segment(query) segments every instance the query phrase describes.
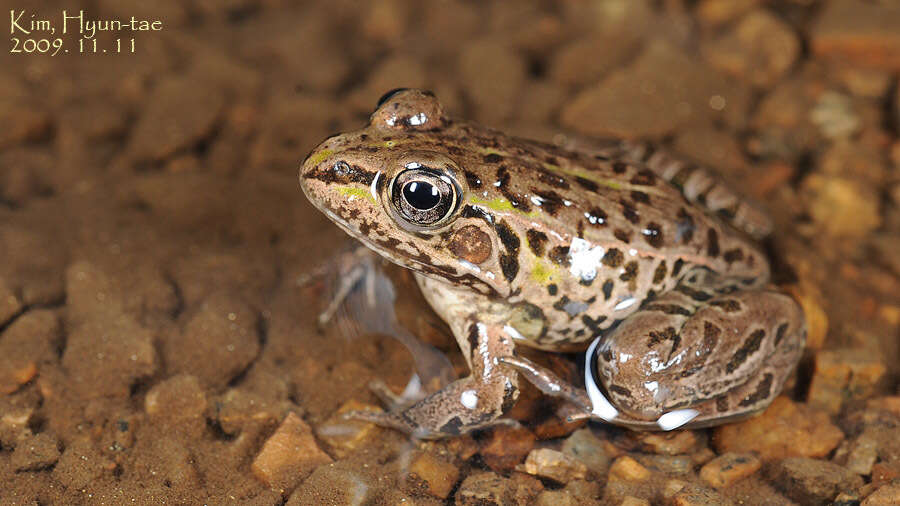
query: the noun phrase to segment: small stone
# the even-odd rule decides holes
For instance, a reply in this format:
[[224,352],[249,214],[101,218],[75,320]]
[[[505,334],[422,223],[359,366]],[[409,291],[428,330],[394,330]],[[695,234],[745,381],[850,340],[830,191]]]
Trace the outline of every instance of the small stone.
[[882,486],[862,501],[861,506],[890,506],[900,504],[900,484],[890,484]]
[[719,505],[730,505],[734,503],[723,495],[714,490],[692,484],[688,484],[671,498],[670,503],[673,506],[696,506]]
[[868,68],[852,65],[842,64],[844,62],[835,62],[836,64],[831,67],[830,72],[832,76],[845,86],[850,93],[856,96],[874,99],[879,99],[884,98],[890,88],[891,80],[891,73],[885,70],[880,69]]
[[453,464],[426,452],[417,452],[410,461],[408,470],[407,481],[411,483],[414,488],[423,488],[431,495],[443,499],[447,497],[455,485],[460,475],[459,469]]
[[869,234],[881,225],[881,218],[877,194],[874,189],[858,180],[840,176],[826,176],[819,174],[812,174],[802,182],[801,194],[810,201],[809,212],[815,222],[824,232],[833,237],[860,238]]
[[816,352],[815,367],[808,398],[809,403],[832,414],[838,414],[845,401],[868,398],[876,393],[876,388],[888,370],[880,355],[863,349],[833,349]]
[[702,0],[697,4],[695,12],[700,21],[711,26],[718,26],[728,23],[737,19],[761,3],[761,0]]
[[168,371],[187,373],[195,376],[205,385],[216,387],[225,387],[232,378],[244,371],[256,357],[260,348],[257,327],[258,314],[237,295],[223,292],[215,292],[203,301],[190,316],[181,335],[169,340],[164,348]]
[[814,459],[798,457],[792,457],[783,460],[769,467],[766,473],[775,486],[791,499],[802,504],[825,504],[829,501],[833,500],[840,491],[857,488],[863,485],[862,478],[834,463]]
[[[501,476],[493,472],[476,472],[466,477],[460,485],[455,495],[455,505],[460,506],[502,506],[518,504],[524,505],[529,504],[529,500],[516,501],[517,492],[516,487],[512,480]],[[532,491],[531,497],[537,494],[540,489],[536,490]]]
[[465,83],[465,91],[474,104],[474,110],[479,112],[479,119],[489,124],[497,124],[511,117],[518,102],[509,98],[518,96],[524,84],[526,76],[526,66],[523,56],[500,42],[489,40],[478,40],[466,44],[461,51],[458,64],[460,75],[460,82]]
[[602,476],[606,474],[610,465],[610,458],[607,454],[602,440],[595,436],[590,429],[584,428],[576,431],[569,436],[562,444],[562,452],[573,457],[586,465],[588,469],[597,475]]
[[81,489],[115,468],[115,464],[104,458],[91,441],[85,438],[81,438],[70,443],[58,460],[52,472],[52,477],[68,488],[75,490]]
[[562,109],[561,120],[562,125],[582,134],[600,137],[616,137],[625,138],[665,136],[689,124],[696,124],[719,117],[727,122],[740,122],[743,117],[749,95],[747,88],[724,77],[669,44],[653,41],[629,67],[614,72],[599,83],[581,91]]
[[82,396],[89,398],[106,396],[124,398],[129,397],[131,387],[138,379],[150,376],[156,371],[158,364],[154,343],[154,333],[141,325],[130,315],[125,312],[119,288],[107,274],[95,266],[85,262],[78,262],[69,267],[66,274],[66,302],[69,329],[62,364],[69,378]]
[[10,461],[16,472],[29,471],[37,471],[48,467],[56,463],[60,455],[57,438],[45,433],[40,433],[17,443]]
[[480,442],[479,453],[487,466],[498,472],[505,472],[510,471],[516,467],[534,447],[536,437],[528,428],[518,427],[498,426],[492,430],[484,440]]
[[12,288],[3,277],[0,277],[0,326],[5,326],[13,316],[19,313],[23,307],[22,302],[14,292]]
[[888,483],[892,483],[899,479],[900,479],[900,464],[896,463],[889,464],[882,462],[878,462],[872,466],[871,475],[871,485],[878,486]]
[[755,473],[761,466],[761,462],[755,455],[751,454],[726,453],[714,459],[703,466],[700,471],[699,475],[705,482],[717,489],[727,487],[739,480]]
[[380,407],[359,402],[351,399],[346,402],[330,417],[316,427],[316,435],[322,442],[326,444],[329,452],[337,458],[343,458],[360,449],[371,444],[377,439],[384,434],[384,429],[373,423],[360,420],[348,420],[343,418],[343,414],[352,411],[384,412]]
[[585,464],[568,455],[558,451],[546,448],[531,450],[522,466],[522,470],[526,473],[554,480],[564,484],[574,479],[584,479],[587,474],[587,468]]
[[844,94],[833,91],[827,91],[820,95],[809,112],[809,121],[818,128],[822,136],[831,140],[847,140],[860,131],[863,125],[863,121],[852,98]]
[[134,159],[140,161],[158,161],[168,158],[180,150],[198,145],[207,138],[221,118],[225,102],[225,98],[220,88],[209,86],[197,78],[175,77],[168,77],[160,80],[144,103],[145,107],[132,130],[128,150]]
[[567,506],[592,505],[599,504],[597,501],[589,498],[577,497],[564,490],[544,490],[535,498],[534,506]]
[[38,363],[54,361],[53,353],[54,345],[61,335],[61,327],[58,317],[50,310],[33,310],[22,315],[11,324],[0,337],[0,394],[8,394],[17,390],[23,385],[33,379],[38,372]]
[[800,53],[800,40],[790,26],[765,10],[759,9],[744,16],[734,29],[707,45],[703,45],[703,53],[713,66],[720,70],[760,87],[768,87],[775,83],[793,65]]
[[638,37],[628,36],[630,32],[624,31],[625,37],[621,34],[607,33],[576,39],[559,50],[553,59],[548,73],[551,79],[565,86],[581,86],[596,83],[601,77],[615,69],[629,57],[635,50],[639,41]]
[[838,450],[834,460],[839,463],[842,463],[849,470],[860,475],[871,475],[873,466],[878,459],[879,435],[877,431],[871,429],[867,429],[852,440],[846,441]]
[[691,452],[697,445],[697,439],[695,433],[691,431],[680,430],[682,431],[658,432],[645,432],[636,434],[642,450],[663,455],[678,455]]
[[833,0],[826,4],[812,29],[811,36],[811,48],[817,55],[890,70],[900,70],[900,33],[897,29],[900,24],[900,6],[892,2],[861,3],[853,0]]
[[619,505],[622,506],[650,506],[650,502],[645,499],[633,497],[634,496],[626,496]]
[[651,475],[650,471],[634,459],[626,455],[618,458],[614,461],[609,471],[609,479],[631,482],[638,482],[647,480]]
[[318,466],[312,473],[290,496],[284,506],[304,506],[316,504],[327,504],[333,506],[360,506],[371,503],[373,493],[376,483],[353,470],[340,467],[341,463]]
[[759,416],[740,422],[715,428],[713,440],[719,453],[731,452],[741,453],[756,452],[764,461],[789,456],[823,457],[829,454],[844,438],[843,432],[832,423],[827,413],[804,405],[795,403],[785,396],[780,396]]
[[188,442],[166,434],[155,437],[138,437],[132,454],[141,456],[134,461],[135,473],[144,477],[144,483],[154,483],[161,487],[183,494],[188,494],[202,487],[201,476],[197,468],[198,456],[194,455]]
[[636,454],[635,457],[640,463],[652,471],[659,472],[668,475],[685,475],[691,472],[694,468],[694,464],[691,458],[685,455],[672,456],[668,455],[642,454]]
[[190,434],[198,436],[203,433],[206,428],[206,419],[204,415],[207,407],[207,401],[204,391],[196,377],[189,375],[176,375],[154,386],[146,395],[144,403],[146,413],[153,418],[153,423],[162,425],[173,430],[183,430]]
[[251,465],[251,469],[254,475],[272,489],[284,491],[292,490],[304,478],[318,466],[329,463],[333,460],[318,447],[309,427],[300,417],[290,412],[275,432],[265,443]]
[[818,288],[810,282],[802,282],[798,285],[788,286],[787,291],[799,302],[804,313],[807,325],[807,334],[806,347],[812,350],[818,350],[823,347],[829,324],[828,316],[824,309],[824,303],[823,298]]

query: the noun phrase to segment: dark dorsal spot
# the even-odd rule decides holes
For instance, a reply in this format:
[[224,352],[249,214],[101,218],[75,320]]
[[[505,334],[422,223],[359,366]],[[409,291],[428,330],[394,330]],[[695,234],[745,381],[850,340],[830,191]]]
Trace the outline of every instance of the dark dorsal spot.
[[554,296],[558,293],[558,286],[555,284],[550,283],[547,287],[547,291],[549,295]]
[[624,272],[618,277],[622,281],[630,281],[636,278],[638,271],[638,263],[635,261],[631,261],[624,266]]
[[684,262],[682,259],[677,259],[673,265],[671,276],[674,277],[678,276],[683,268]]
[[620,250],[615,248],[610,248],[612,249],[607,250],[601,260],[602,263],[607,266],[613,268],[619,267],[623,263],[624,259],[624,254]]
[[631,192],[631,196],[632,200],[636,203],[646,204],[650,204],[650,198],[648,194],[644,192],[635,190]]
[[628,201],[622,200],[620,203],[622,207],[622,214],[626,220],[633,224],[637,224],[639,221],[639,215],[636,208]]
[[777,347],[780,343],[784,337],[788,328],[788,324],[785,323],[778,326],[776,330],[776,334],[774,342],[774,346]]
[[652,304],[645,307],[646,310],[651,311],[659,311],[665,313],[665,314],[689,316],[693,313],[689,309],[679,306],[675,304]]
[[740,203],[736,202],[729,207],[717,209],[716,213],[727,221],[733,220],[735,218],[738,208],[739,204]]
[[609,391],[618,395],[631,398],[631,394],[630,390],[626,388],[619,385],[613,384],[609,384]]
[[647,342],[647,347],[651,348],[663,342],[676,340],[677,334],[674,327],[671,326],[659,331],[653,330],[649,331],[649,338]]
[[631,239],[631,233],[625,230],[618,228],[616,228],[613,233],[614,237],[619,240],[625,243],[629,243]]
[[737,312],[741,310],[741,305],[739,301],[732,299],[726,299],[720,300],[711,301],[710,305],[720,308],[724,312],[728,313]]
[[456,416],[451,419],[439,429],[440,433],[451,435],[460,435],[460,430],[463,425],[463,423],[459,416]]
[[463,207],[460,213],[462,218],[475,218],[483,220],[490,225],[492,223],[493,219],[485,210],[479,207],[467,205]]
[[732,373],[739,367],[753,354],[760,349],[763,340],[766,334],[764,330],[759,329],[752,332],[747,338],[742,345],[731,358],[726,366],[726,373]]
[[656,180],[656,176],[653,172],[648,169],[642,169],[635,174],[630,181],[631,184],[636,185],[649,186],[653,186]]
[[508,253],[513,254],[517,253],[520,247],[520,239],[513,231],[509,225],[504,220],[495,225],[495,229],[501,242]]
[[592,181],[581,176],[575,176],[575,182],[584,189],[594,193],[597,193],[599,189],[599,185],[593,181]]
[[469,171],[464,171],[464,175],[467,183],[470,189],[479,189],[482,187],[483,183],[479,177],[473,173]]
[[708,256],[715,258],[719,255],[720,251],[718,240],[718,235],[715,229],[709,228],[707,235],[707,252]]
[[525,199],[511,191],[510,181],[511,177],[508,168],[505,166],[500,166],[498,169],[496,174],[498,187],[500,191],[513,207],[523,212],[528,212],[532,209],[530,203]]
[[728,400],[726,395],[723,395],[716,398],[716,408],[717,412],[722,413],[729,411],[729,405]]
[[739,402],[740,407],[752,406],[767,399],[770,395],[771,390],[774,378],[774,375],[770,373],[766,373],[758,384],[754,392]]
[[670,183],[677,187],[677,188],[682,189],[687,181],[690,177],[692,173],[697,169],[693,166],[684,166],[674,175],[670,181]]
[[502,161],[503,157],[500,155],[496,153],[491,153],[489,154],[488,154],[483,157],[483,161],[486,163],[497,163],[501,161]]
[[479,332],[478,325],[473,323],[474,324],[469,325],[467,337],[467,341],[469,346],[469,352],[470,354],[479,348]]
[[590,329],[594,336],[595,335],[599,334],[602,330],[600,326],[607,318],[606,316],[600,316],[594,320],[587,315],[582,315],[581,319],[583,324]]
[[614,287],[614,283],[611,279],[607,279],[602,286],[602,290],[605,300],[609,300],[611,296]]
[[533,193],[540,198],[541,202],[540,207],[552,216],[556,215],[560,207],[564,205],[563,198],[557,193],[551,190],[546,191],[542,191],[532,188]]
[[710,300],[713,296],[712,294],[705,292],[701,290],[695,289],[686,285],[680,285],[676,287],[676,290],[686,295],[692,299],[696,301],[703,302]]
[[515,254],[505,254],[500,256],[499,260],[504,277],[508,281],[514,280],[519,270],[519,263]]
[[541,257],[545,254],[545,249],[548,238],[546,234],[540,231],[533,229],[526,230],[526,237],[529,247],[536,257]]
[[569,189],[569,184],[565,178],[548,171],[544,169],[537,169],[538,177],[539,181],[550,186],[561,189]]
[[569,247],[565,246],[558,246],[551,249],[547,257],[554,263],[563,267],[567,267],[570,265],[569,252]]
[[676,219],[676,242],[681,243],[686,243],[692,240],[695,227],[693,217],[689,215],[685,209],[681,208],[678,213]]
[[721,332],[721,328],[708,321],[704,321],[703,342],[702,340],[700,353],[707,356],[717,345]]
[[587,278],[581,277],[583,278],[579,279],[579,284],[583,286],[588,287],[592,286],[593,283],[596,278]]
[[659,264],[654,271],[653,280],[652,279],[653,284],[658,284],[665,280],[667,270],[666,263],[663,259]]
[[642,232],[647,243],[656,248],[662,247],[664,241],[662,229],[658,223],[652,222],[646,225]]
[[608,218],[607,213],[599,207],[592,207],[586,214],[586,218],[591,225],[598,226],[606,226]]
[[451,146],[447,146],[446,148],[451,155],[458,156],[462,156],[466,153],[458,146],[452,145]]
[[617,174],[621,174],[625,173],[628,167],[628,165],[624,162],[620,160],[618,161],[613,162],[612,166],[613,172]]
[[742,260],[744,258],[744,254],[742,250],[737,248],[735,248],[724,252],[723,257],[725,261],[729,264],[738,261]]

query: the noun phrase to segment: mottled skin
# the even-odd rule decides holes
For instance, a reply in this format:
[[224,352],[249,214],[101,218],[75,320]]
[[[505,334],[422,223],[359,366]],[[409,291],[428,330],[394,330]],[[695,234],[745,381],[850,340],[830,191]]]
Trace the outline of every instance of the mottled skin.
[[[365,417],[424,437],[455,434],[493,423],[517,398],[517,369],[501,359],[515,357],[516,344],[552,351],[583,350],[597,335],[605,336],[596,355],[598,376],[612,402],[626,414],[616,422],[639,428],[668,410],[689,406],[701,412],[690,427],[746,416],[765,407],[776,395],[801,354],[806,332],[802,314],[793,300],[768,287],[769,267],[763,254],[747,235],[764,235],[770,227],[764,216],[713,180],[706,171],[685,165],[645,147],[615,143],[589,154],[511,137],[479,125],[449,118],[430,92],[403,90],[386,95],[364,129],[329,137],[305,159],[300,175],[301,186],[311,202],[351,235],[391,261],[412,269],[427,300],[450,326],[473,373],[401,412]],[[548,375],[526,375],[549,393]],[[437,204],[414,192],[433,187]]]

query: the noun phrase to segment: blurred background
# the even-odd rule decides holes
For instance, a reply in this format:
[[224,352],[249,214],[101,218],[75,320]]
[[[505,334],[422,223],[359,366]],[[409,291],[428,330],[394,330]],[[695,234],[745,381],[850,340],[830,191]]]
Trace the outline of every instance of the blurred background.
[[[900,282],[900,4],[890,0],[582,0],[509,2],[376,0],[370,2],[251,0],[33,2],[1,0],[0,21],[10,40],[0,59],[0,504],[824,504],[900,504],[900,399],[897,380]],[[309,205],[296,183],[299,163],[326,135],[363,126],[381,94],[395,87],[431,88],[451,113],[518,135],[568,145],[579,139],[614,137],[651,140],[692,161],[707,165],[771,210],[777,229],[766,245],[781,283],[801,301],[810,325],[808,351],[788,391],[759,418],[721,428],[660,435],[563,422],[552,402],[527,389],[511,416],[523,423],[441,442],[411,442],[399,433],[340,419],[342,410],[381,409],[366,384],[378,378],[399,392],[412,374],[412,359],[402,346],[386,336],[350,337],[314,326],[328,289],[308,277],[347,243],[342,233]],[[398,302],[397,315],[415,335],[447,352],[460,373],[465,367],[440,322],[415,298]],[[578,381],[572,357],[549,356],[543,360]],[[110,20],[131,21],[160,29],[110,31]],[[100,31],[79,34],[79,16]]]

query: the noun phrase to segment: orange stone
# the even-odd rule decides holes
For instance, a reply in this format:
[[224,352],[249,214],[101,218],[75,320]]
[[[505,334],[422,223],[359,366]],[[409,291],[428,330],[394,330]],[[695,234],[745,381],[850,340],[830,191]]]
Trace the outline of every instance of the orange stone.
[[740,422],[719,427],[715,430],[713,438],[717,451],[721,453],[730,452],[744,453],[756,452],[764,461],[792,456],[813,457],[825,457],[845,438],[843,432],[831,422],[829,415],[825,412],[805,405],[795,403],[785,396],[780,396],[759,416]]
[[309,426],[298,416],[291,411],[285,418],[274,434],[266,441],[251,465],[251,470],[257,478],[271,488],[283,493],[293,489],[318,466],[332,462],[331,458],[318,447]]

